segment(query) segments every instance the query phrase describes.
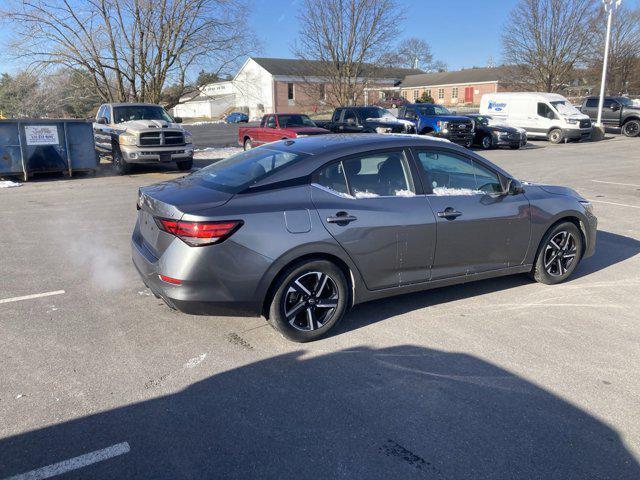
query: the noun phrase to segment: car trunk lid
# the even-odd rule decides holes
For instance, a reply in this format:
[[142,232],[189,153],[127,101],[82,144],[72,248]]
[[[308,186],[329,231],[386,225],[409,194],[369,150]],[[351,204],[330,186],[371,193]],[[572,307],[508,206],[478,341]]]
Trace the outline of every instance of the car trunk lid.
[[156,218],[179,220],[186,214],[219,207],[225,204],[232,198],[233,194],[217,190],[205,185],[199,179],[187,176],[179,179],[139,188],[138,215],[142,237],[147,248],[158,258],[176,237],[160,230],[156,222]]

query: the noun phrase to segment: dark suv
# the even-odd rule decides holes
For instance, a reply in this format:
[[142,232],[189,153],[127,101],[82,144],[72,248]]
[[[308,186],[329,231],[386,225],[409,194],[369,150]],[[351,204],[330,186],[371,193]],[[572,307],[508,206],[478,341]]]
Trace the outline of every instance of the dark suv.
[[[602,123],[606,126],[615,127],[619,127],[624,135],[630,137],[634,137],[640,135],[640,107],[636,106],[629,98],[620,96],[621,97],[605,97],[603,102]],[[581,111],[586,114],[594,121],[597,119],[598,109],[599,97],[588,97],[582,104]]]

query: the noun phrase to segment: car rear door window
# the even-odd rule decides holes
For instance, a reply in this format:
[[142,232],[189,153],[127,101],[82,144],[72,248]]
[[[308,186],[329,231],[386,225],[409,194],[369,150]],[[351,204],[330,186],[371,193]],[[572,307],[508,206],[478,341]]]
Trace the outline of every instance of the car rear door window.
[[343,121],[344,123],[353,124],[357,124],[357,117],[355,113],[351,110],[346,110],[344,116]]
[[415,186],[408,163],[402,150],[371,153],[347,159],[324,168],[319,174],[318,179],[319,184],[338,193],[344,194],[346,193],[356,198],[367,198],[405,196],[415,196]]
[[587,108],[596,108],[598,105],[598,99],[594,98],[591,98],[587,100],[586,105]]
[[269,128],[276,128],[276,125],[275,116],[271,115],[267,118],[267,121],[266,126]]

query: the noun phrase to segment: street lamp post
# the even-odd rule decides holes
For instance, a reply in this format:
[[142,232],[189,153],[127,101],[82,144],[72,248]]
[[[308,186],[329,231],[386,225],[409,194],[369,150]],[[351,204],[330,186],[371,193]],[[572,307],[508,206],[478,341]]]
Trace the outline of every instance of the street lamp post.
[[608,15],[607,24],[603,65],[601,80],[597,119],[596,126],[602,128],[602,112],[604,100],[606,75],[608,59],[610,38],[613,12],[621,4],[622,0],[602,0],[604,5],[605,11]]

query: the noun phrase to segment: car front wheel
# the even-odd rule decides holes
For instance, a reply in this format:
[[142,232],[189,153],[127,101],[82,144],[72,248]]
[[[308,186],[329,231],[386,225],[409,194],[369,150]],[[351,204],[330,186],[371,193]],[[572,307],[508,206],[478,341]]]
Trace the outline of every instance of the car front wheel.
[[481,144],[483,149],[488,150],[492,148],[493,148],[493,140],[491,136],[489,135],[484,135],[486,136],[482,137]]
[[556,128],[556,129],[551,130],[548,134],[548,139],[551,143],[558,144],[562,142],[563,138],[562,131],[561,130]]
[[115,174],[120,175],[125,175],[129,174],[131,169],[131,165],[125,161],[123,156],[119,148],[114,148],[112,155],[112,167]]
[[622,132],[625,136],[630,137],[637,137],[640,133],[640,120],[630,120],[625,123],[622,128]]
[[323,336],[341,320],[345,313],[349,304],[349,292],[348,283],[343,272],[334,264],[325,260],[312,260],[299,263],[288,269],[281,277],[278,283],[269,308],[269,323],[287,339],[297,342],[305,342],[314,340]]
[[251,139],[249,138],[245,140],[243,146],[245,151],[249,150],[253,148]]
[[548,285],[560,283],[567,279],[573,272],[577,266],[581,258],[583,247],[583,241],[582,236],[576,225],[570,222],[564,222],[557,225],[547,232],[539,247],[536,259],[532,273],[535,280]]

